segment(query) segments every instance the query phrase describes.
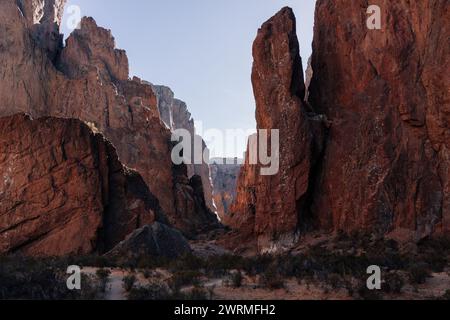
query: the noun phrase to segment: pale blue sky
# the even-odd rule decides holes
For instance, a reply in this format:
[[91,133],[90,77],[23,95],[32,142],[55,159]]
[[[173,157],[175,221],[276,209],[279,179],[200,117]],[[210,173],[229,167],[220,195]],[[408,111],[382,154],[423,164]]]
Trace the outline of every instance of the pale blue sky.
[[[251,47],[257,31],[261,24],[285,6],[290,6],[296,14],[299,39],[304,66],[311,53],[315,0],[127,0],[69,0],[66,8],[70,5],[79,5],[83,16],[93,16],[100,26],[111,29],[116,41],[117,47],[126,50],[130,63],[131,76],[135,75],[156,84],[163,84],[172,88],[176,97],[186,102],[194,118],[202,121],[205,128],[230,129],[240,128],[247,129],[255,127],[255,106],[250,77],[252,62]],[[240,156],[245,148],[244,144],[236,156]],[[67,35],[68,31],[63,21],[63,31]]]

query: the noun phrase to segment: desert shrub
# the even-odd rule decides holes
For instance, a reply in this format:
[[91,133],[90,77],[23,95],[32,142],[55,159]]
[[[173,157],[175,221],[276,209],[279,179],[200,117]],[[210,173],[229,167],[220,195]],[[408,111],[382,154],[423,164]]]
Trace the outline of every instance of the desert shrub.
[[66,271],[68,264],[67,260],[63,258],[31,258],[13,255],[14,256],[0,256],[0,300],[15,300],[19,299],[34,300],[77,300],[96,299],[99,295],[99,290],[95,281],[82,273],[82,285],[81,290],[69,290],[66,285],[67,277]]
[[408,271],[409,273],[409,278],[411,283],[414,284],[422,284],[426,282],[427,278],[431,277],[430,276],[430,272],[428,268],[428,265],[423,263],[417,263],[410,266]]
[[450,289],[448,290],[444,293],[444,294],[441,299],[444,300],[450,300]]
[[111,271],[108,269],[100,268],[102,269],[98,269],[96,272],[97,277],[101,280],[103,280],[108,279],[111,274]]
[[277,273],[275,269],[273,268],[269,268],[262,276],[261,274],[260,280],[259,282],[262,287],[272,290],[281,289],[285,287],[285,284],[283,279],[281,275]]
[[190,291],[184,294],[184,296],[182,300],[208,300],[208,293],[204,288],[197,286]]
[[129,291],[128,296],[128,300],[136,300],[140,301],[149,300],[171,300],[171,293],[168,287],[164,283],[160,282],[155,282],[143,287],[134,287]]
[[151,270],[147,269],[144,269],[146,270],[142,270],[144,271],[142,272],[145,279],[149,279],[150,278],[152,274]]
[[101,268],[96,271],[96,275],[98,279],[99,283],[99,288],[102,293],[106,292],[106,287],[109,280],[109,276],[111,275],[111,271],[108,269]]
[[371,290],[367,288],[367,284],[364,282],[359,282],[358,285],[357,290],[355,290],[358,294],[360,299],[365,300],[382,300],[382,294],[381,290]]
[[342,287],[345,287],[345,279],[340,275],[335,273],[331,273],[333,274],[328,275],[327,282],[331,287],[333,289],[338,289]]
[[180,272],[175,272],[170,280],[170,284],[171,288],[175,291],[179,291],[180,288],[187,286],[191,286],[191,285],[195,286],[199,284],[199,279],[201,275],[202,274],[196,271],[178,271]]
[[199,270],[204,269],[205,265],[205,261],[199,257],[196,256],[192,254],[185,254],[179,258],[168,263],[167,267],[171,270],[176,272],[177,271],[182,271]]
[[243,276],[241,272],[239,271],[238,271],[231,274],[231,283],[232,287],[236,288],[240,288],[242,285],[243,280]]
[[123,288],[124,288],[126,292],[130,292],[134,286],[136,282],[137,279],[135,275],[133,274],[129,275],[128,275],[123,278]]
[[213,276],[221,276],[226,275],[227,271],[237,269],[241,269],[243,264],[244,258],[238,256],[225,254],[226,255],[214,256],[210,257],[205,261],[204,266],[205,269],[208,270],[209,274]]
[[387,293],[389,293],[400,294],[405,284],[403,277],[396,272],[389,272],[391,273],[387,273],[384,280],[385,280],[382,286],[382,290]]

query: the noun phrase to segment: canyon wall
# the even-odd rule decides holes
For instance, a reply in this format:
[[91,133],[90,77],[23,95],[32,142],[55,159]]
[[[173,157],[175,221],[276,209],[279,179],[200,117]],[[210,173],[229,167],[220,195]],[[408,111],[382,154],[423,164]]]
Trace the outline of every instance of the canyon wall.
[[213,185],[213,197],[218,216],[223,224],[227,225],[229,224],[228,220],[231,207],[237,195],[236,191],[237,189],[237,180],[242,166],[239,164],[220,164],[213,161],[210,166],[212,183]]
[[315,193],[312,209],[320,228],[347,231],[366,229],[382,234],[393,232],[404,232],[417,239],[440,231],[450,231],[449,148],[450,144],[449,63],[449,46],[441,44],[448,42],[450,34],[448,23],[450,4],[445,0],[419,1],[371,1],[371,5],[378,5],[381,9],[381,30],[369,30],[366,26],[368,2],[364,1],[330,1],[320,0],[317,2],[312,61],[313,76],[310,87],[310,103],[318,113],[325,114],[331,125],[327,133],[326,148],[321,161],[321,169],[315,179]]
[[[171,156],[171,132],[161,121],[157,105],[157,99],[151,86],[138,78],[128,79],[128,60],[125,52],[115,48],[115,42],[109,30],[98,27],[92,18],[83,18],[79,29],[75,30],[68,38],[64,48],[60,37],[39,37],[35,35],[35,30],[51,24],[59,29],[63,1],[15,1],[9,0],[1,2],[0,19],[0,64],[2,72],[0,76],[0,116],[7,116],[22,112],[29,114],[34,118],[49,116],[79,119],[89,124],[93,129],[102,133],[110,140],[116,149],[121,162],[140,173],[152,192],[158,199],[171,224],[189,235],[194,235],[197,231],[211,228],[216,217],[204,204],[195,203],[198,185],[186,178],[181,177],[185,171],[172,165]],[[58,41],[57,49],[49,53],[48,48],[54,46],[53,41]],[[47,5],[59,10],[47,10]],[[208,217],[207,221],[203,221],[198,217]]]
[[[161,120],[172,130],[183,129],[188,130],[194,140],[194,138],[202,139],[202,152],[209,152],[205,143],[200,136],[197,135],[194,120],[188,110],[186,103],[174,97],[174,93],[169,87],[164,86],[152,85],[157,98],[159,111]],[[203,164],[194,164],[194,155],[191,160],[191,164],[187,164],[188,176],[189,177],[196,175],[200,176],[202,180],[206,204],[211,211],[215,212],[216,208],[213,202],[213,188],[210,175],[209,163],[203,161]],[[192,148],[194,148],[194,143],[192,143]]]
[[159,221],[166,221],[157,199],[149,190],[142,178],[138,173],[123,166],[119,161],[114,147],[100,134],[96,134],[86,125],[79,120],[69,119],[43,118],[33,121],[29,116],[20,114],[0,119],[0,176],[2,180],[0,187],[0,253],[21,253],[33,255],[59,256],[73,254],[103,253],[111,249],[137,228]]
[[233,206],[232,225],[247,239],[256,238],[259,251],[279,250],[294,245],[298,236],[309,230],[363,232],[392,236],[400,240],[417,240],[427,236],[450,232],[449,151],[449,59],[448,30],[449,2],[444,0],[421,2],[399,1],[371,1],[382,8],[382,30],[371,30],[366,26],[368,1],[317,0],[308,102],[304,102],[304,87],[293,13],[289,8],[285,8],[263,25],[259,31],[253,47],[254,64],[252,80],[257,104],[256,117],[259,129],[280,129],[280,171],[276,176],[264,177],[259,174],[260,166],[250,166],[247,161],[239,177],[237,199]]
[[275,175],[264,176],[260,173],[261,166],[249,165],[249,151],[239,178],[237,192],[237,198],[230,217],[231,226],[257,237],[259,247],[269,250],[277,250],[294,242],[296,237],[294,232],[299,226],[308,222],[308,192],[310,188],[310,175],[314,165],[314,159],[317,152],[314,141],[315,121],[304,102],[305,90],[301,58],[299,52],[299,45],[296,34],[296,20],[291,8],[284,8],[260,28],[253,46],[253,55],[254,59],[252,75],[252,80],[256,104],[257,129],[278,129],[280,138],[279,158],[279,172]]

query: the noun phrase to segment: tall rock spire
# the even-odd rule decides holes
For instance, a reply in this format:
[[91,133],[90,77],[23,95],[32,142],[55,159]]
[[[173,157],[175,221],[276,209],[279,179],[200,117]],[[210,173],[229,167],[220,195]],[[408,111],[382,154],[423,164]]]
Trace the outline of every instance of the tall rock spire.
[[295,239],[294,232],[307,214],[306,207],[313,153],[313,139],[311,127],[303,99],[305,94],[302,66],[296,30],[296,19],[291,9],[285,7],[260,28],[253,46],[253,55],[254,59],[252,77],[253,88],[256,101],[257,129],[279,129],[280,143],[279,173],[272,176],[261,176],[259,166],[250,166],[248,157],[239,177],[237,201],[232,211],[231,224],[236,227],[256,236],[260,250],[276,250],[293,244]]

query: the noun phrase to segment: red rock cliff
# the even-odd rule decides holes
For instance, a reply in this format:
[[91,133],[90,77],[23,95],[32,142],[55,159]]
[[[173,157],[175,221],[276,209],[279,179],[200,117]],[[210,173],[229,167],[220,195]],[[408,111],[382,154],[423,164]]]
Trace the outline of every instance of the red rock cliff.
[[317,4],[308,107],[302,102],[304,89],[293,15],[290,9],[284,9],[262,26],[254,45],[253,83],[257,105],[256,117],[259,128],[280,128],[281,146],[280,151],[281,161],[279,174],[272,177],[261,177],[256,166],[245,165],[239,178],[237,200],[234,205],[233,226],[249,239],[257,237],[259,250],[277,249],[292,244],[296,234],[313,227],[323,231],[359,231],[417,239],[438,233],[450,233],[449,150],[450,132],[449,73],[449,46],[443,44],[448,42],[449,2],[444,0],[422,1],[371,1],[382,9],[382,30],[369,30],[366,25],[368,1],[318,0]]
[[416,239],[450,227],[449,151],[450,141],[449,58],[449,46],[445,45],[450,35],[448,24],[450,4],[445,0],[419,1],[370,1],[371,5],[377,5],[381,8],[382,30],[369,30],[366,26],[368,1],[333,1],[319,0],[317,4],[312,66],[314,73],[310,88],[310,102],[318,112],[325,114],[332,124],[327,135],[327,145],[316,181],[316,188],[312,210],[321,228],[347,231],[363,229],[382,234],[402,230],[408,231]]
[[127,235],[143,225],[151,224],[156,220],[164,222],[165,218],[157,200],[149,191],[142,178],[135,172],[122,166],[112,145],[99,134],[94,134],[88,126],[78,120],[47,118],[32,120],[23,114],[0,119],[0,176],[2,180],[0,186],[0,253],[23,253],[31,255],[59,256],[73,254],[103,253],[124,239]]
[[[129,167],[137,170],[158,199],[171,224],[190,234],[195,233],[199,224],[193,225],[189,221],[198,221],[197,214],[215,217],[207,208],[192,202],[196,199],[189,196],[189,192],[182,192],[193,188],[188,179],[180,179],[175,175],[170,155],[172,146],[170,141],[171,133],[161,122],[157,106],[157,100],[151,86],[137,78],[128,80],[128,61],[124,51],[116,49],[114,39],[109,31],[97,26],[93,18],[84,18],[79,29],[74,31],[68,39],[66,47],[62,48],[62,43],[58,40],[58,50],[50,52],[47,48],[53,46],[54,38],[35,37],[35,28],[44,28],[49,20],[59,30],[59,18],[55,18],[55,10],[46,10],[47,6],[58,9],[65,1],[24,1],[19,7],[14,0],[0,2],[0,65],[2,72],[0,76],[0,116],[6,116],[21,112],[28,113],[34,117],[51,116],[67,118],[76,118],[88,123],[102,133],[113,143],[122,162]],[[206,222],[201,225],[203,229],[211,224]],[[194,210],[202,208],[200,213]],[[184,212],[187,208],[192,211]]]
[[296,34],[296,20],[291,8],[284,8],[260,28],[253,46],[253,55],[254,59],[252,80],[256,103],[257,129],[278,129],[280,137],[280,169],[276,175],[264,176],[260,173],[261,167],[249,165],[248,155],[238,182],[237,199],[231,214],[231,225],[242,229],[257,236],[259,249],[274,250],[294,243],[295,237],[294,232],[299,225],[306,222],[309,184],[314,150],[313,125],[304,102],[305,90],[303,78],[302,63],[299,52],[299,45]]

